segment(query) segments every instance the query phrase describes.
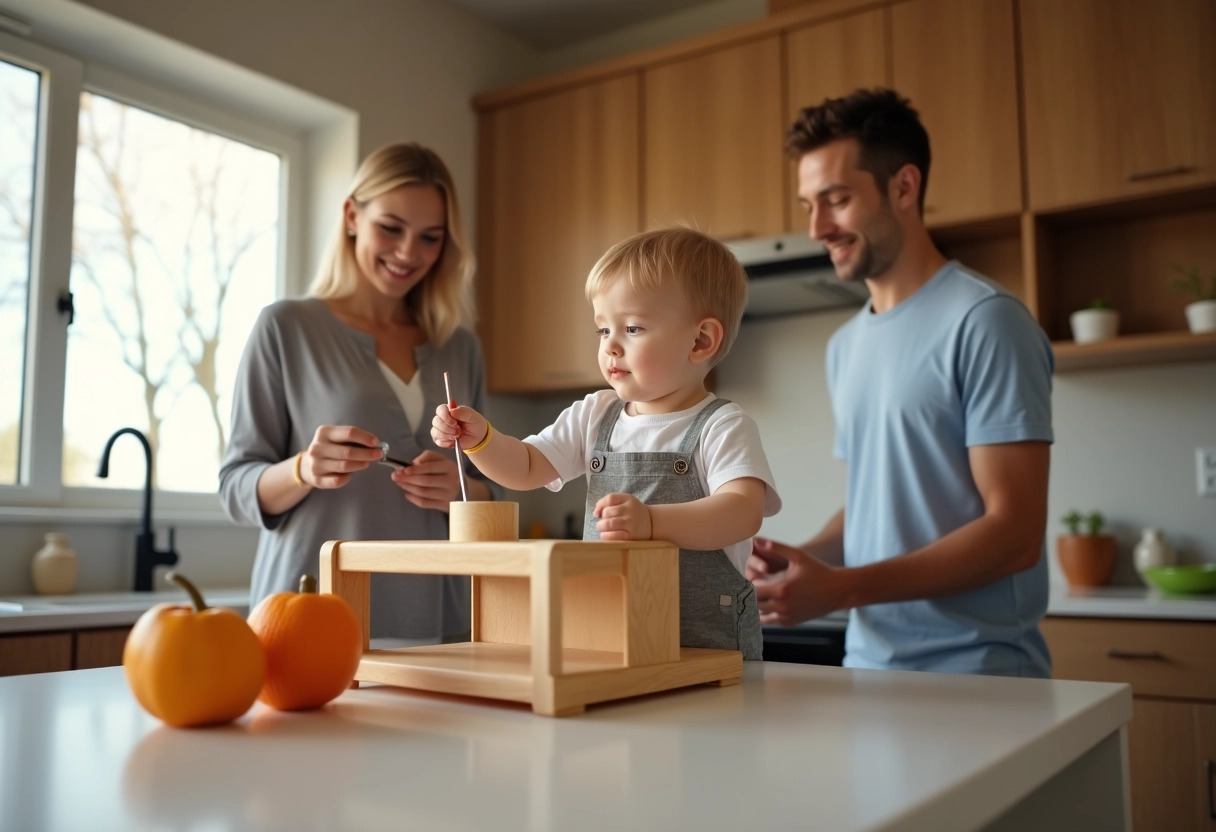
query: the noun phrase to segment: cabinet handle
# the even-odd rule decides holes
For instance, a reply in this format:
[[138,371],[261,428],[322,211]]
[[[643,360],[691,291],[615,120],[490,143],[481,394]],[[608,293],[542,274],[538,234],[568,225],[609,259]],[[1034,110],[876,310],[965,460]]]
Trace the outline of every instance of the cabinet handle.
[[1123,650],[1116,648],[1109,648],[1106,652],[1107,658],[1124,659],[1133,659],[1164,660],[1165,656],[1161,652],[1156,650],[1148,651],[1133,651]]
[[1206,785],[1207,791],[1207,803],[1210,819],[1216,819],[1216,803],[1213,799],[1213,781],[1214,765],[1213,760],[1205,760]]
[[1133,182],[1162,177],[1178,175],[1192,172],[1196,169],[1192,166],[1180,165],[1145,171],[1133,172],[1127,175],[1127,182]]

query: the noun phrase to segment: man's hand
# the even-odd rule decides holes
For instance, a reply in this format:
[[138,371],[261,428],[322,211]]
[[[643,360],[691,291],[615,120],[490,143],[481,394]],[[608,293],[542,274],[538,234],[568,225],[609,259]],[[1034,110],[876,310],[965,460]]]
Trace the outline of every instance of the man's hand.
[[652,535],[652,521],[649,509],[634,496],[622,493],[611,493],[601,498],[594,507],[594,516],[598,518],[596,526],[602,540],[609,541],[632,540],[650,540]]
[[846,570],[828,566],[797,548],[763,538],[758,537],[753,540],[753,552],[747,564],[747,576],[755,585],[762,624],[790,626],[825,615],[842,607],[843,589],[842,575]]

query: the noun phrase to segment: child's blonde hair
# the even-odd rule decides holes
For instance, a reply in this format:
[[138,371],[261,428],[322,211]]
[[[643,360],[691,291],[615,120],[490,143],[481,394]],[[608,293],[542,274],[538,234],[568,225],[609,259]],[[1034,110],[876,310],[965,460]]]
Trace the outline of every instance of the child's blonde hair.
[[[428,186],[436,188],[445,201],[446,229],[442,254],[429,273],[410,292],[404,300],[416,324],[434,345],[442,346],[458,326],[472,325],[472,282],[475,260],[467,247],[453,180],[445,164],[435,152],[415,143],[398,143],[381,147],[365,158],[356,173],[348,196],[361,208],[376,197],[402,186]],[[339,212],[339,218],[310,290],[312,296],[320,298],[344,297],[354,292],[358,279],[358,266],[355,259],[355,239],[347,234],[345,217]]]
[[653,289],[674,285],[682,288],[694,317],[714,317],[723,325],[723,338],[717,352],[707,366],[712,367],[727,355],[737,335],[747,296],[747,279],[745,271],[733,254],[724,244],[707,235],[689,228],[675,227],[639,233],[612,246],[592,268],[586,281],[585,294],[589,301],[623,278],[633,290]]

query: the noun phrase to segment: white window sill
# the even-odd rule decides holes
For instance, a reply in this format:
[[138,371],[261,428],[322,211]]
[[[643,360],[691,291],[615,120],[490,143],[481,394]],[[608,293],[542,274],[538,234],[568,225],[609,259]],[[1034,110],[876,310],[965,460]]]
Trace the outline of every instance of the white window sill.
[[[0,525],[38,524],[48,522],[72,525],[136,525],[141,521],[140,510],[91,508],[0,506]],[[198,511],[166,509],[154,512],[152,520],[155,527],[162,528],[169,526],[232,526],[236,525],[221,511]]]

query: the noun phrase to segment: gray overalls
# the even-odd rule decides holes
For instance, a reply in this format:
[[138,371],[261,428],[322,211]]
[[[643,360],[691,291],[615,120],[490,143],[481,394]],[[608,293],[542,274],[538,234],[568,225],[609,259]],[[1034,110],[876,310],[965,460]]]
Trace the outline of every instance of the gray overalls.
[[[609,493],[629,493],[648,506],[689,502],[705,496],[695,468],[694,453],[708,418],[729,401],[718,398],[703,408],[687,431],[677,452],[609,452],[609,439],[625,402],[618,400],[608,410],[598,432],[588,472],[588,488],[583,539],[599,540],[594,507],[598,500]],[[745,660],[761,660],[762,637],[754,586],[736,570],[723,550],[679,550],[680,638],[681,646],[741,650]]]

